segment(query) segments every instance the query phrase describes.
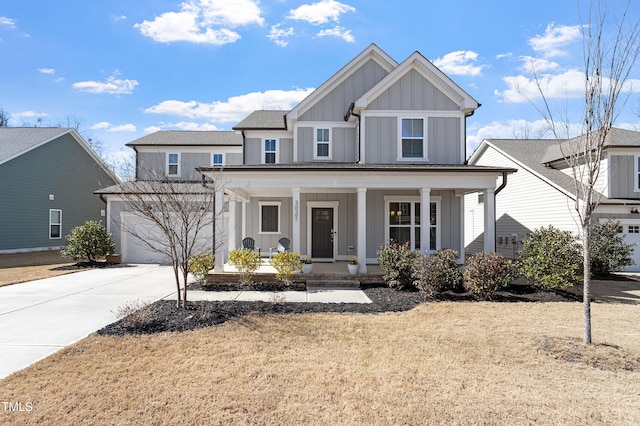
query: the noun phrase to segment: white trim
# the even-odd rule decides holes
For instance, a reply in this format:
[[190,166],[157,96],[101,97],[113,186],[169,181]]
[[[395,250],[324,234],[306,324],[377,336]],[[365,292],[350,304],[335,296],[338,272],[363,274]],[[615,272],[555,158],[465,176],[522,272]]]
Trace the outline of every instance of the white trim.
[[[385,240],[385,246],[390,243],[389,229],[390,225],[389,221],[389,217],[387,213],[389,210],[389,204],[393,202],[400,202],[411,203],[412,214],[411,215],[412,219],[409,228],[413,230],[415,227],[415,209],[414,205],[421,202],[421,196],[397,196],[384,196],[384,200]],[[430,204],[434,203],[436,206],[436,240],[435,249],[436,251],[441,249],[441,229],[442,225],[441,204],[442,196],[434,196],[430,195]],[[411,249],[415,251],[415,240],[413,234],[411,237]],[[428,220],[426,232],[430,232],[431,225]],[[425,232],[425,227],[421,222],[420,226],[421,232]],[[430,205],[426,215],[430,219]],[[423,252],[427,252],[421,246],[420,251]],[[424,206],[421,205],[421,217],[423,210]],[[427,250],[431,253],[435,252],[428,248]]]
[[[210,154],[211,156],[211,164],[213,167],[217,166],[221,166],[225,165],[226,156],[225,153],[219,153],[215,152]],[[220,155],[222,156],[222,160],[221,163],[217,164],[214,163],[214,156],[217,156],[215,155]]]
[[[320,126],[313,128],[314,139],[313,158],[315,160],[332,160],[332,155],[333,151],[332,146],[333,145],[332,140],[332,127],[324,127]],[[328,156],[318,156],[318,143],[327,144],[328,146]],[[328,141],[318,141],[318,130],[328,130]]]
[[[258,227],[259,231],[258,234],[263,235],[273,235],[281,233],[281,208],[282,202],[278,201],[259,201],[258,204],[259,207],[258,212]],[[277,211],[277,231],[262,231],[262,206],[276,206],[278,210]]]
[[[280,142],[280,138],[270,137],[266,137],[262,139],[261,154],[261,164],[278,164],[279,162]],[[274,151],[266,151],[265,145],[267,140],[271,141],[275,141],[275,163],[266,163],[266,154]]]
[[[61,209],[49,209],[49,239],[61,239],[62,237],[63,232],[62,228],[63,220],[63,210]],[[55,225],[59,226],[59,236],[57,237],[53,237],[52,235],[51,228],[54,224]],[[51,217],[51,213],[55,211],[60,213],[59,214],[59,222],[55,223],[52,222]]]
[[[415,114],[410,113],[397,116],[397,156],[396,161],[401,162],[422,161],[428,161],[428,117],[422,114]],[[402,132],[403,128],[402,124],[404,120],[416,120],[419,119],[423,121],[423,128],[422,145],[423,153],[421,157],[404,157],[402,144],[403,138]],[[409,137],[406,139],[420,139],[416,137]]]
[[17,249],[6,249],[0,250],[0,254],[6,254],[27,253],[37,252],[50,251],[56,251],[61,250],[65,248],[65,246],[48,246],[44,247],[23,248]]
[[227,154],[231,153],[238,154],[242,154],[242,147],[233,145],[213,146],[199,145],[201,146],[189,146],[173,145],[169,146],[165,145],[155,146],[136,146],[136,150],[138,154],[142,153],[161,154],[168,152],[179,152],[183,154],[202,154],[223,153]]
[[337,259],[338,251],[338,215],[339,201],[307,201],[307,255],[312,256],[312,208],[333,208],[333,231],[334,235],[333,242],[333,258],[329,259],[315,259],[318,260],[329,260],[333,261]]
[[[165,170],[166,176],[171,177],[177,177],[181,176],[181,154],[182,153],[178,152],[167,151],[166,153],[165,162]],[[172,155],[177,155],[177,171],[175,174],[171,174],[170,171],[170,166],[175,163],[170,163],[170,156]]]

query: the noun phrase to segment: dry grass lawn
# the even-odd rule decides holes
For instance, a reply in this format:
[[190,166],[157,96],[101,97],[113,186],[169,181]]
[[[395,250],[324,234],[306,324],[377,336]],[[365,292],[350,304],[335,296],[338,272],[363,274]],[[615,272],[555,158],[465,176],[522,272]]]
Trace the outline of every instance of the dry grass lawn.
[[286,315],[253,315],[197,331],[118,338],[94,335],[0,382],[1,400],[33,404],[30,412],[0,412],[0,423],[27,424],[387,424],[640,424],[640,342],[638,321],[640,306],[636,301],[622,303],[598,303],[593,305],[593,335],[598,344],[585,348],[581,343],[581,304],[572,302],[558,303],[426,303],[409,312],[372,315],[340,314]]
[[71,273],[77,270],[57,270],[56,268],[73,265],[75,262],[61,256],[59,250],[54,251],[47,251],[27,253],[7,254],[0,254],[0,287],[3,286],[39,279]]

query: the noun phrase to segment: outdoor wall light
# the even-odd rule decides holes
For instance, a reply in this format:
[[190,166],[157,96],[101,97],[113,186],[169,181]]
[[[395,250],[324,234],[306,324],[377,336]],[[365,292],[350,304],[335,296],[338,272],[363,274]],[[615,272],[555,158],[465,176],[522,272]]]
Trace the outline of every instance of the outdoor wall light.
[[632,208],[630,212],[630,213],[634,214],[638,214],[640,213],[637,208]]

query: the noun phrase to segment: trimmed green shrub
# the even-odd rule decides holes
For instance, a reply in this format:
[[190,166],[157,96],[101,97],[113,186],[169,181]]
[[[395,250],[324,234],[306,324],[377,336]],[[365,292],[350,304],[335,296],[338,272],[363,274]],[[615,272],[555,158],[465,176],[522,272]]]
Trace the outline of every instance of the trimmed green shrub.
[[439,250],[434,256],[429,257],[425,254],[421,254],[417,255],[413,263],[412,272],[413,284],[415,287],[431,296],[437,293],[458,288],[462,281],[462,274],[459,269],[457,261],[458,259],[458,254],[455,250],[449,249]]
[[520,259],[518,263],[519,272],[533,285],[547,289],[564,289],[580,283],[582,271],[582,249],[575,235],[568,231],[563,231],[550,226],[547,228],[541,227],[523,239],[523,246],[519,253]]
[[417,254],[409,249],[408,243],[400,244],[393,242],[387,247],[382,247],[378,252],[378,258],[379,266],[384,272],[383,278],[389,287],[400,290],[410,290],[415,289],[411,275],[412,265]]
[[300,271],[302,267],[302,262],[300,258],[300,254],[296,252],[290,252],[286,251],[284,252],[279,252],[272,257],[270,262],[277,272],[277,278],[288,285],[292,282],[292,278],[295,273]]
[[254,272],[261,266],[261,258],[259,253],[251,249],[235,249],[230,251],[228,259],[228,263],[236,268],[241,273],[241,283],[246,284],[250,282]]
[[607,222],[601,223],[597,223],[591,226],[590,250],[591,254],[591,271],[593,275],[608,275],[612,272],[621,270],[625,266],[629,266],[635,264],[631,257],[635,244],[629,244],[625,242],[624,237],[619,233],[623,230],[619,221],[609,220]]
[[463,276],[464,276],[464,286],[468,291],[481,297],[486,300],[490,300],[495,292],[501,288],[506,287],[511,279],[515,276],[515,268],[511,260],[497,253],[493,252],[487,253],[481,252],[473,255],[468,259]]
[[61,252],[62,256],[73,260],[86,259],[91,262],[96,262],[98,258],[102,258],[115,252],[116,247],[111,234],[107,233],[101,222],[95,221],[88,221],[83,225],[79,226],[72,229],[70,234],[66,236],[68,244]]
[[204,283],[209,270],[213,269],[215,265],[215,256],[210,252],[205,252],[191,257],[188,262],[188,270],[195,278],[200,284]]

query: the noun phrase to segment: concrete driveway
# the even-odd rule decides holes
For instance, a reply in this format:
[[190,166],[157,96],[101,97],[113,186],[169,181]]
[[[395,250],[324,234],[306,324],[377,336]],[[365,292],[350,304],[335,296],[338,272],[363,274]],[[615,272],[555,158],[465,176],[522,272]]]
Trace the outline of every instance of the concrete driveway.
[[114,311],[126,302],[135,300],[154,301],[167,296],[176,290],[171,266],[152,265],[128,265],[126,266],[96,269],[14,285],[0,287],[0,379],[33,363],[117,320]]

